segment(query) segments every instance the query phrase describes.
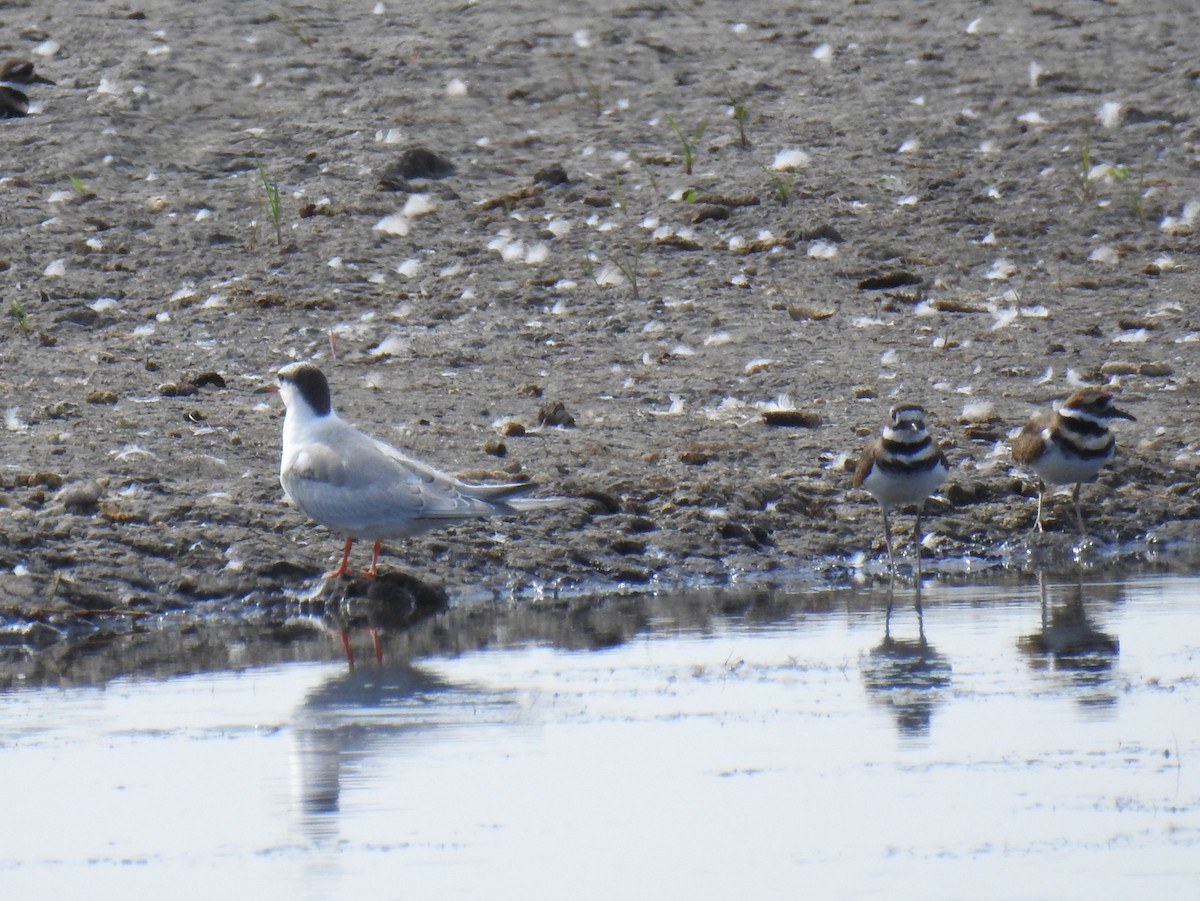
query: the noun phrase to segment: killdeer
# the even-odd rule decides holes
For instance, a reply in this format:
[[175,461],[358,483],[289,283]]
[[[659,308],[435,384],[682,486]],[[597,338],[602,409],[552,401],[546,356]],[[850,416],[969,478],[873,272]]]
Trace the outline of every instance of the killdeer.
[[326,579],[345,575],[352,544],[357,537],[374,540],[371,565],[363,575],[375,577],[382,538],[410,537],[467,519],[510,514],[573,503],[570,498],[522,498],[533,486],[529,482],[473,486],[406,456],[394,448],[367,435],[340,419],[332,409],[329,385],[322,371],[308,363],[294,363],[279,370],[277,386],[286,407],[283,435],[280,480],[285,493],[308,517],[346,537],[340,566],[324,575]]
[[1114,419],[1136,420],[1134,416],[1113,406],[1111,395],[1101,389],[1085,388],[1075,392],[1057,409],[1037,413],[1026,423],[1012,443],[1012,456],[1016,462],[1033,470],[1040,479],[1035,529],[1045,531],[1042,516],[1044,494],[1048,484],[1059,485],[1074,484],[1073,498],[1080,534],[1085,534],[1080,505],[1080,491],[1082,482],[1095,480],[1101,468],[1114,456],[1115,438],[1107,425]]
[[863,488],[875,498],[882,510],[889,564],[894,572],[894,559],[888,511],[894,507],[916,505],[917,511],[914,533],[918,576],[921,562],[920,521],[926,499],[943,483],[950,470],[944,454],[928,433],[925,423],[925,411],[920,405],[903,403],[892,407],[890,414],[891,422],[883,428],[881,436],[870,443],[860,456],[853,480],[854,487]]
[[0,118],[23,117],[29,113],[30,104],[28,96],[19,88],[37,83],[53,85],[56,83],[36,73],[32,61],[11,58],[0,65]]

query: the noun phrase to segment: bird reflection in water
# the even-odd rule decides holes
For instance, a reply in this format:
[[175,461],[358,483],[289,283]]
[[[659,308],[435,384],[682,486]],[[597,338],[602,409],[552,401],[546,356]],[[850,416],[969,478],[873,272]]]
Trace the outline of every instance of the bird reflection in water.
[[868,696],[874,701],[891,709],[901,734],[912,737],[929,735],[933,710],[942,701],[951,681],[951,664],[927,640],[924,629],[920,581],[914,584],[914,608],[917,617],[918,635],[916,639],[895,638],[891,633],[891,622],[894,600],[894,577],[888,583],[884,639],[866,655],[860,666]]
[[383,664],[383,648],[381,635],[398,634],[447,609],[447,595],[440,586],[431,586],[404,572],[386,572],[371,578],[356,577],[325,581],[314,601],[322,606],[323,622],[339,635],[349,667],[354,669],[355,657],[351,639],[353,630],[366,628],[370,636],[376,663]]
[[1082,705],[1097,707],[1111,706],[1116,700],[1116,693],[1108,689],[1101,691],[1111,680],[1111,673],[1119,652],[1119,642],[1116,637],[1097,628],[1090,618],[1085,600],[1082,576],[1077,574],[1075,582],[1067,586],[1064,598],[1058,603],[1051,602],[1044,572],[1038,570],[1041,621],[1039,631],[1019,637],[1016,645],[1028,657],[1031,668],[1062,674],[1070,686],[1093,690],[1079,699]]
[[295,714],[291,772],[293,811],[303,832],[313,841],[326,842],[338,839],[344,794],[349,790],[371,789],[373,780],[380,779],[380,768],[371,766],[372,759],[393,757],[449,728],[515,722],[523,713],[514,693],[449,682],[411,663],[389,663],[382,666],[344,669],[311,690]]

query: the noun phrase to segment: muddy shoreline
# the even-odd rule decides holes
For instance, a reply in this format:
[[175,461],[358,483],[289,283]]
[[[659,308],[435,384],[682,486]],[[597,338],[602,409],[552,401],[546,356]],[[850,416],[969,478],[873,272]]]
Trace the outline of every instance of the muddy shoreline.
[[[38,115],[0,122],[3,322],[0,338],[5,453],[0,468],[0,588],[12,673],[54,648],[182,622],[198,628],[222,615],[276,630],[340,552],[340,540],[285,505],[278,483],[279,404],[256,392],[287,361],[311,358],[328,374],[342,416],[425,461],[474,478],[533,478],[545,493],[581,497],[577,508],[445,530],[390,548],[382,564],[445,592],[452,607],[697,587],[849,584],[858,567],[877,573],[883,550],[878,508],[849,482],[855,456],[899,398],[921,402],[955,469],[927,519],[929,568],[945,578],[1074,557],[1069,498],[1054,497],[1051,535],[1025,551],[1035,486],[1007,455],[1008,432],[1077,383],[1108,384],[1139,421],[1119,427],[1118,457],[1083,494],[1094,560],[1151,568],[1190,558],[1200,533],[1195,234],[1199,100],[1192,52],[1200,25],[1167,3],[1144,9],[1071,1],[1052,9],[959,3],[815,4],[783,14],[775,5],[445,4],[409,9],[148,2],[119,12],[54,1],[5,9],[2,55],[29,57],[57,86],[37,86]],[[396,170],[411,148],[432,149],[453,171]],[[276,226],[267,185],[280,188]]]

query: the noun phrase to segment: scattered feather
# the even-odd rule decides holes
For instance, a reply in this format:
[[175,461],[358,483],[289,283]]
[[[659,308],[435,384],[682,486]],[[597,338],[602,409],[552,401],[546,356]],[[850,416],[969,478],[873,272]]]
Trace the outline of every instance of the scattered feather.
[[383,357],[399,357],[408,353],[409,341],[401,336],[393,334],[384,339],[369,351],[369,355],[376,358]]
[[428,193],[418,193],[410,196],[407,200],[402,211],[401,215],[410,218],[415,218],[433,212],[436,208],[436,203]]
[[744,374],[749,375],[755,374],[774,364],[777,361],[767,358],[757,358],[751,360],[746,363],[743,369]]
[[1029,65],[1029,84],[1030,88],[1036,90],[1039,86],[1039,82],[1044,70],[1042,66],[1037,61],[1031,61]]
[[777,152],[771,164],[772,169],[778,171],[791,171],[805,167],[809,164],[811,157],[807,152],[794,148],[784,148]]
[[388,234],[400,236],[407,236],[411,229],[410,223],[407,217],[401,212],[397,212],[381,218],[372,229]]
[[1124,115],[1124,108],[1121,103],[1113,101],[1106,101],[1101,103],[1097,111],[1097,120],[1102,127],[1111,129],[1120,125]]
[[525,246],[523,241],[519,239],[515,239],[504,243],[499,249],[500,258],[506,262],[516,262],[522,259],[525,254]]
[[1131,344],[1138,343],[1145,343],[1148,339],[1149,334],[1147,329],[1143,328],[1130,331],[1125,331],[1120,333],[1112,339],[1113,343]]
[[595,283],[600,286],[622,286],[627,284],[628,280],[618,267],[612,264],[605,264],[595,276]]
[[807,256],[817,259],[832,259],[838,255],[838,247],[833,243],[824,239],[820,239],[815,241],[807,248]]
[[966,422],[986,422],[995,419],[995,409],[994,404],[989,401],[976,401],[965,404],[960,415],[960,420]]
[[996,281],[1006,280],[1016,273],[1016,268],[1009,259],[1001,257],[996,259],[989,270],[984,275],[984,279]]
[[651,410],[650,413],[656,416],[678,416],[683,414],[686,409],[686,402],[681,396],[674,394],[669,394],[670,406],[665,410]]

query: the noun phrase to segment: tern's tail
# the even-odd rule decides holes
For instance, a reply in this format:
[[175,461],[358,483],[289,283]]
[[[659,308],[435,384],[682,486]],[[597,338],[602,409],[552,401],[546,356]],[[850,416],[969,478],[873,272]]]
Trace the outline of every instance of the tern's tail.
[[523,498],[519,497],[504,500],[504,505],[517,512],[523,512],[541,509],[567,507],[578,503],[579,499],[559,496],[553,497]]

